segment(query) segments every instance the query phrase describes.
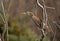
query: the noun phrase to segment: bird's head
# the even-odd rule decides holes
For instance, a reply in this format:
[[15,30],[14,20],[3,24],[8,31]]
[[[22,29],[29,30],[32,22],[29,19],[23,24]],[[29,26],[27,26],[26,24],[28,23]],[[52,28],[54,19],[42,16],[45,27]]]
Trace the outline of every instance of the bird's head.
[[26,15],[27,15],[31,17],[34,15],[32,12],[27,11],[27,12],[22,13]]

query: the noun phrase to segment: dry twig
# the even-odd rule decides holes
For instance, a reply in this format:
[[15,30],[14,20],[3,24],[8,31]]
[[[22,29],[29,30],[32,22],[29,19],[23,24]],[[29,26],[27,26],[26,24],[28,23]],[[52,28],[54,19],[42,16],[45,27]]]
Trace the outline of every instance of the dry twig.
[[[3,11],[4,20],[4,24],[5,28],[2,35],[2,38],[4,38],[5,31],[6,32],[7,32],[6,36],[7,34],[7,40],[5,41],[8,41],[8,22],[6,21],[8,21],[5,9],[4,8],[3,1],[1,0],[1,3]],[[3,39],[3,41],[4,41],[4,40]]]

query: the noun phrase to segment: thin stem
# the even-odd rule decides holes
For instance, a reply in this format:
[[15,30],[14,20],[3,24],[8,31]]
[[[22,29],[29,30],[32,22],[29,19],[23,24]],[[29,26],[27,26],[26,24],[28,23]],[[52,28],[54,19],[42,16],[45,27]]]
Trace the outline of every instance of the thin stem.
[[10,8],[13,3],[13,0],[9,0],[10,2],[8,8],[8,12]]
[[0,16],[1,17],[3,22],[5,23],[4,19],[1,13]]
[[39,0],[37,0],[37,4],[43,9],[44,8],[39,2]]
[[[38,6],[39,6],[43,9],[44,8],[43,5],[42,6],[39,2],[39,0],[37,0],[37,2]],[[54,7],[50,7],[46,6],[46,8],[51,9],[56,9]]]
[[4,24],[5,28],[3,32],[2,38],[4,38],[5,31],[6,32],[7,32],[6,36],[7,34],[7,40],[5,41],[8,41],[8,25],[7,20],[8,22],[7,18],[4,7],[3,2],[2,0],[1,1],[1,3],[3,11],[4,18],[5,20],[4,19],[5,23]]
[[60,27],[57,23],[56,21],[53,21],[54,24],[58,26],[59,30],[60,28]]
[[[43,26],[41,31],[42,31],[42,37],[41,38],[42,38],[41,41],[43,41],[43,39],[44,37],[43,36],[45,36],[44,30],[43,30],[45,26],[45,24],[47,25],[47,21],[49,21],[47,19],[46,5],[45,5],[45,1],[44,0],[41,1],[43,2],[43,6],[39,3],[39,1],[37,0],[37,3],[43,9],[43,15],[42,16],[43,17],[43,24],[42,24]],[[43,37],[43,38],[42,38]]]

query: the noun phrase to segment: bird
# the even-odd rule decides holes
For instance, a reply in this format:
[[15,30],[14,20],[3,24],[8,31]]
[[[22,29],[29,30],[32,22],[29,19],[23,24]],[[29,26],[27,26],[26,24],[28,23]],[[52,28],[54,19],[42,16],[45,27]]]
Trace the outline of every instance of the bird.
[[[36,16],[36,14],[35,16],[33,12],[27,11],[28,12],[24,12],[23,14],[28,15],[33,21],[36,25],[37,26],[41,29],[42,29],[43,24],[43,20]],[[44,29],[48,29],[49,31],[48,24],[47,26],[44,22],[44,27],[45,25]]]
[[24,12],[23,14],[28,15],[33,21],[36,25],[36,26],[40,27],[42,20],[38,17],[36,15],[35,16],[33,12],[27,11],[28,12]]
[[[52,30],[50,26],[49,25],[45,25],[47,24],[42,22],[44,21],[35,15],[34,14],[33,12],[27,11],[28,12],[24,12],[23,14],[28,15],[32,20],[40,31],[42,31],[42,28],[44,31],[45,37],[48,33],[49,32],[53,31]],[[43,29],[43,24],[44,24],[44,28]]]

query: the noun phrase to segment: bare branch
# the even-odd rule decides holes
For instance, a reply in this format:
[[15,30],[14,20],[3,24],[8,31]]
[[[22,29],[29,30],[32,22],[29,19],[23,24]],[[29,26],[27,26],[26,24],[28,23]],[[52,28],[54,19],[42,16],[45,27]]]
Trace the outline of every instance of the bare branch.
[[[39,2],[39,0],[37,0],[37,2],[38,6],[39,6],[43,9],[44,8],[43,5],[42,6]],[[50,7],[46,6],[46,8],[51,9],[56,9],[54,7]]]
[[[37,0],[37,4],[43,9],[43,26],[41,32],[42,30],[42,35],[41,39],[42,37],[41,41],[43,41],[44,37],[42,36],[45,36],[44,28],[46,27],[44,27],[46,23],[47,26],[47,21],[48,21],[46,9],[45,1],[43,0],[41,1],[43,2],[43,6],[40,4],[38,0]],[[45,24],[44,25],[44,23],[45,23]]]
[[60,29],[60,25],[58,25],[59,24],[55,21],[51,21],[56,25],[57,25],[59,29]]
[[46,6],[47,9],[56,9],[54,7],[50,7]]
[[13,0],[10,0],[9,6],[8,7],[8,11],[9,11],[11,6],[13,2]]
[[43,22],[45,22],[47,24],[48,19],[47,14],[45,2],[46,1],[42,0],[44,6],[43,11]]
[[7,40],[5,41],[8,41],[8,22],[7,24],[8,19],[7,21],[7,16],[4,8],[3,1],[1,0],[2,10],[3,8],[3,14],[5,23],[4,24],[5,28],[2,35],[2,38],[4,38],[5,31],[6,32],[7,32],[6,36],[7,34]]
[[43,7],[39,2],[39,0],[37,0],[37,4],[43,9]]
[[3,16],[0,14],[0,18],[1,17],[3,22],[5,23]]

